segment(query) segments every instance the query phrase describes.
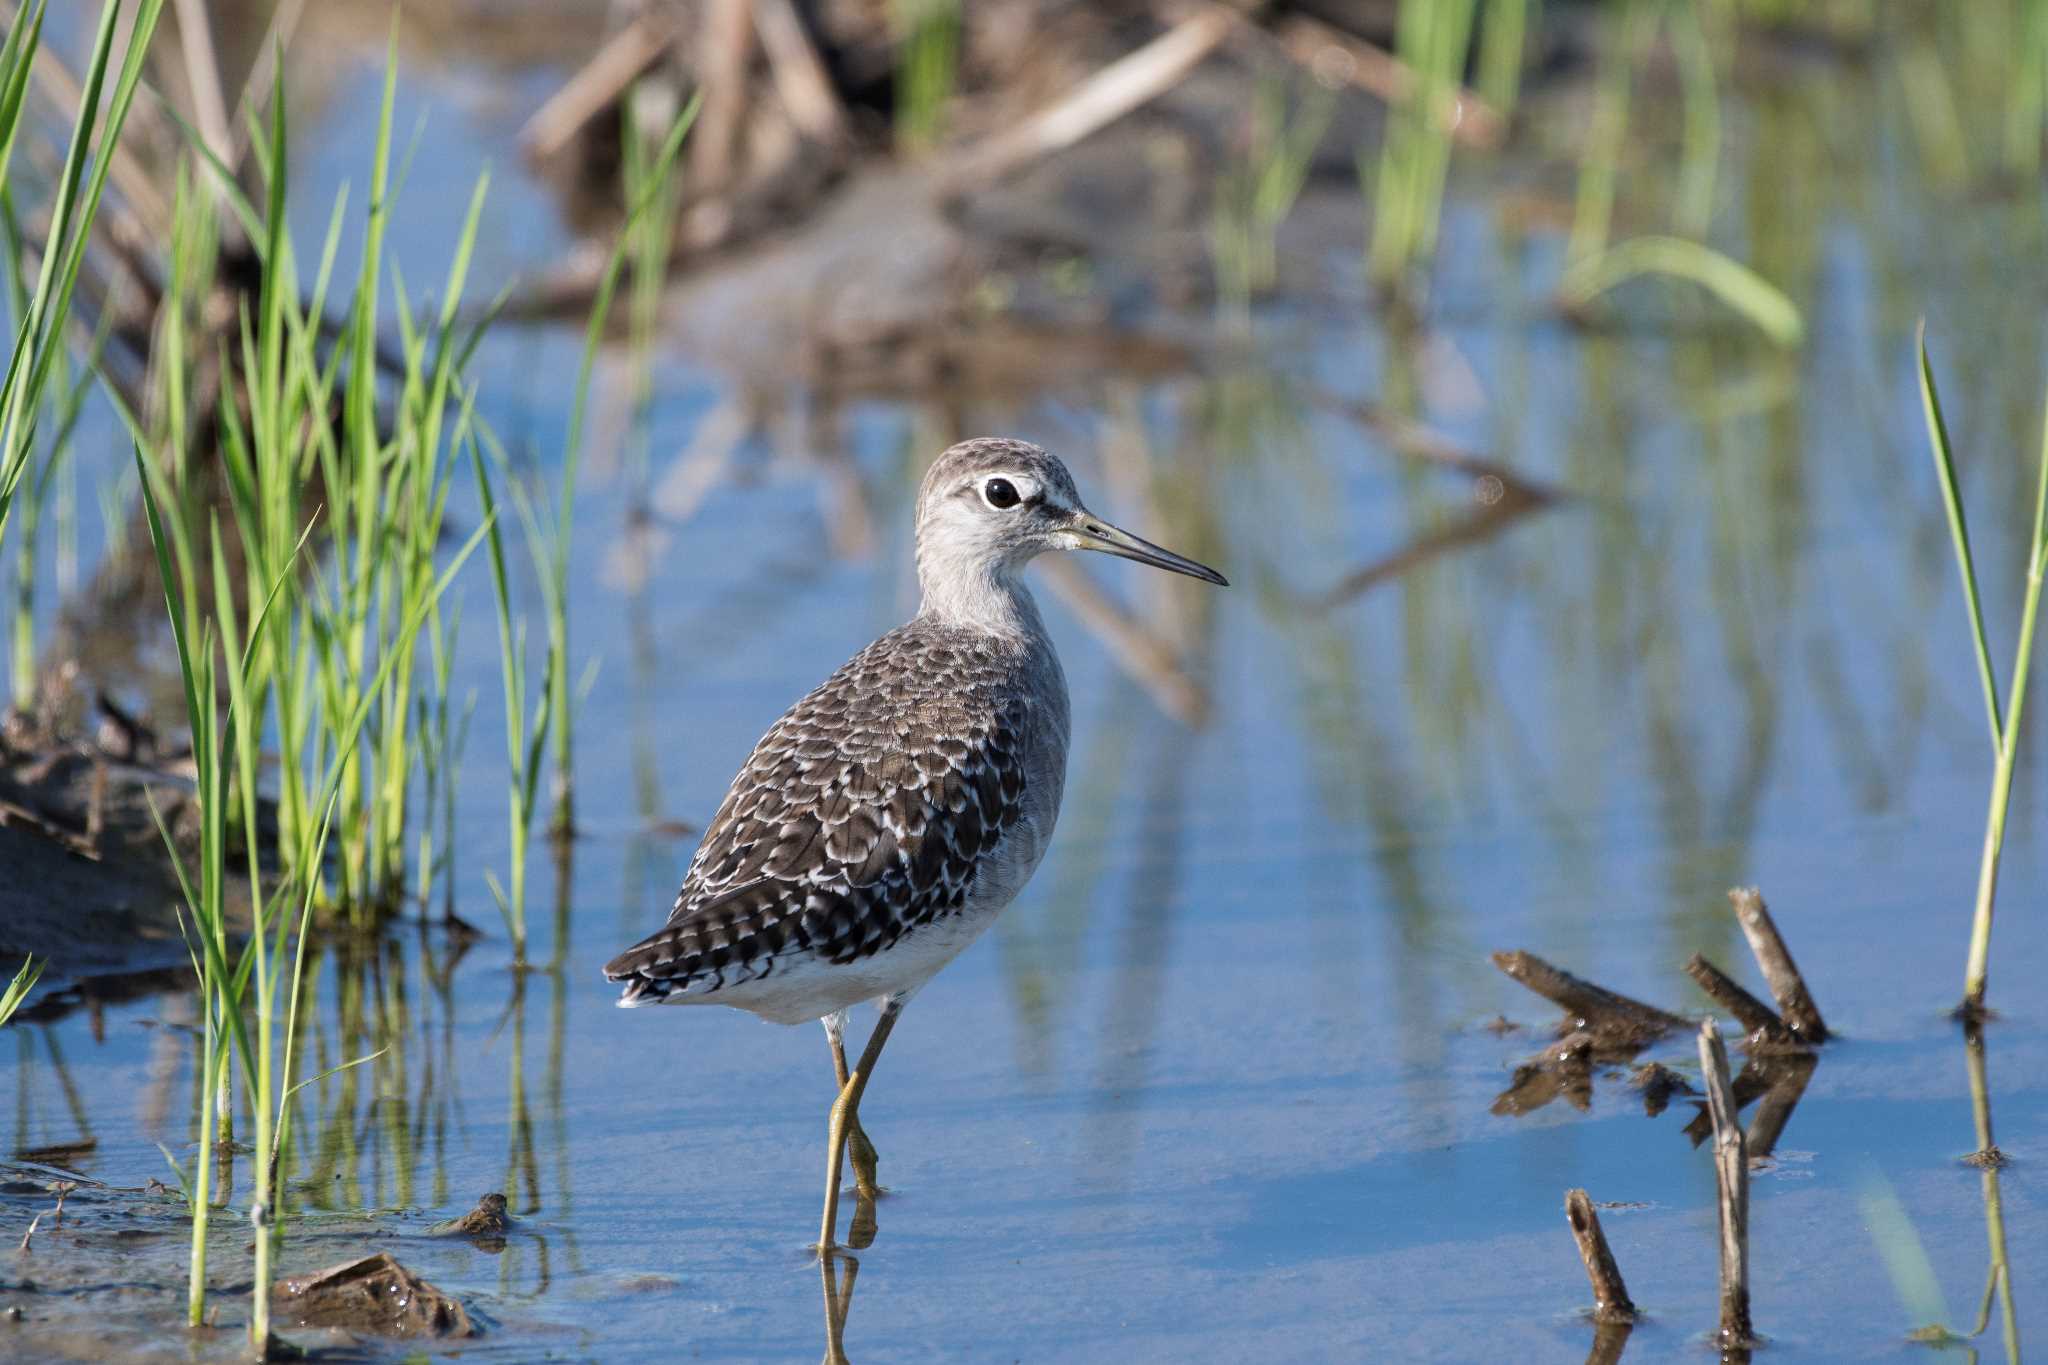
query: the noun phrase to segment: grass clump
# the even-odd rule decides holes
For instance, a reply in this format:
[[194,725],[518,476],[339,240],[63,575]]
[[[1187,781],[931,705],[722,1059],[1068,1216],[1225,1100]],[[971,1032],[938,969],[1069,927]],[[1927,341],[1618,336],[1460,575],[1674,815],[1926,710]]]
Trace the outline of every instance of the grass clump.
[[1316,85],[1291,108],[1286,84],[1269,79],[1260,82],[1249,118],[1243,155],[1224,171],[1216,187],[1210,227],[1210,245],[1219,298],[1229,307],[1241,311],[1255,296],[1273,287],[1278,276],[1277,231],[1293,208],[1308,179],[1313,157],[1332,120],[1336,103],[1330,90]]
[[[435,598],[436,564],[461,430],[448,430],[465,368],[494,310],[464,325],[459,311],[489,183],[478,177],[435,311],[423,318],[407,303],[403,280],[392,270],[398,345],[389,352],[380,343],[386,229],[392,200],[391,119],[396,54],[387,65],[374,143],[362,256],[340,323],[330,325],[327,309],[349,194],[337,194],[316,266],[307,282],[285,226],[289,175],[283,92],[272,88],[269,123],[251,141],[266,188],[261,208],[244,198],[227,168],[200,152],[258,260],[257,285],[239,298],[233,323],[211,332],[195,320],[214,274],[209,258],[217,243],[208,196],[180,183],[169,287],[151,361],[161,400],[150,428],[122,407],[134,438],[155,454],[168,549],[182,576],[196,577],[216,480],[232,515],[244,603],[279,597],[249,638],[248,707],[258,729],[267,723],[275,741],[276,851],[286,871],[312,887],[318,904],[365,928],[398,903],[406,889],[417,777],[447,747],[424,734],[442,709],[418,704],[417,679],[423,659],[433,659],[444,684],[448,625]],[[325,818],[314,797],[327,769],[338,762],[342,775],[334,811],[334,849],[317,865],[303,864],[309,828]],[[202,593],[174,601],[187,635],[197,637],[207,603]],[[194,410],[199,374],[211,371],[221,398],[203,414]],[[351,719],[367,706],[370,720],[360,728]]]
[[1376,285],[1393,286],[1434,257],[1448,172],[1457,88],[1471,43],[1477,0],[1403,0],[1396,22],[1396,53],[1413,73],[1416,85],[1409,98],[1391,111],[1375,174],[1362,154],[1359,178],[1372,184],[1373,220],[1367,255],[1367,274]]

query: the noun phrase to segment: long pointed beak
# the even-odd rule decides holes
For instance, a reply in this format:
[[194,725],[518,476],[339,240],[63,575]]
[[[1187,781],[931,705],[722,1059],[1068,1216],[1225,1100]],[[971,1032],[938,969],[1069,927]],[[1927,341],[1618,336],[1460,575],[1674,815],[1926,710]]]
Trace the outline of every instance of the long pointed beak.
[[1163,548],[1105,522],[1084,510],[1077,514],[1071,526],[1074,548],[1104,552],[1202,580],[1220,586],[1229,586],[1227,579],[1216,570]]

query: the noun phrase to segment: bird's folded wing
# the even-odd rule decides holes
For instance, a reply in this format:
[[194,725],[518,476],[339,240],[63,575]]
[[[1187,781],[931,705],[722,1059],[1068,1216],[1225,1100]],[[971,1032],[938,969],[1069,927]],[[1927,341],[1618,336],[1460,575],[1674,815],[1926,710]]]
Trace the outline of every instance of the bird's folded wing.
[[854,962],[890,947],[903,932],[943,911],[944,893],[923,897],[921,905],[891,904],[878,887],[829,886],[768,879],[718,894],[613,959],[605,968],[608,978],[626,983],[626,1003],[681,994],[700,995],[764,977],[797,960],[813,958],[837,964]]
[[666,926],[607,965],[608,976],[627,982],[624,1003],[685,993],[697,995],[771,974],[802,959],[844,966],[890,947],[906,932],[961,908],[978,869],[1024,815],[1024,754],[1032,706],[1002,686],[1015,660],[942,641],[926,649],[909,627],[881,638],[795,705],[766,733],[736,777],[694,857]]

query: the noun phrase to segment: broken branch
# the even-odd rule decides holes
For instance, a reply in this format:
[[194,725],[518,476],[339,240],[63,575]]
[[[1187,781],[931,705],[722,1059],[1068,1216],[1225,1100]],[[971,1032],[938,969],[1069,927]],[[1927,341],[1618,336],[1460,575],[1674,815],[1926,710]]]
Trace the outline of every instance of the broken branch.
[[1574,1028],[1622,1029],[1642,1039],[1653,1038],[1675,1030],[1692,1028],[1691,1021],[1583,980],[1525,951],[1494,952],[1492,962],[1512,979],[1559,1005],[1574,1017]]
[[1569,1224],[1595,1299],[1594,1320],[1600,1323],[1633,1323],[1637,1314],[1587,1191],[1575,1188],[1567,1192],[1565,1207]]
[[1748,1280],[1748,1168],[1745,1137],[1740,1126],[1725,1046],[1715,1023],[1708,1019],[1700,1024],[1698,1043],[1714,1137],[1720,1247],[1720,1321],[1717,1341],[1724,1348],[1743,1348],[1753,1343]]

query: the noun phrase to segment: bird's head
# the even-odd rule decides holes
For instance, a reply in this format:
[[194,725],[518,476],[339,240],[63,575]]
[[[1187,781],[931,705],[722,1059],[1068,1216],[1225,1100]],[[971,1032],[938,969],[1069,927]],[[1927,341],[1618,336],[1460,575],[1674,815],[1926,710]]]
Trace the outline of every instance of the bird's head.
[[1007,584],[1035,555],[1052,550],[1098,550],[1227,587],[1227,580],[1214,570],[1115,527],[1086,509],[1063,462],[1035,444],[1007,438],[976,438],[952,446],[937,459],[925,476],[917,506],[917,552],[920,576],[928,601],[956,586]]

